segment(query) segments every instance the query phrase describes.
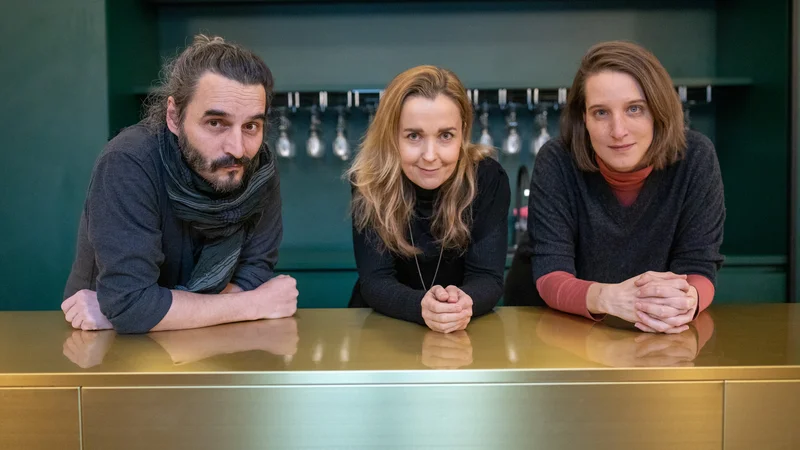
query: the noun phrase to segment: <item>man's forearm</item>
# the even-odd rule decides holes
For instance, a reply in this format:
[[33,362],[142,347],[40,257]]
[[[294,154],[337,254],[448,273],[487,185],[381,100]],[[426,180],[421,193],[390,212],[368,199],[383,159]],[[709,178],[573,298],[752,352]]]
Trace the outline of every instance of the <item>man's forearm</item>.
[[172,303],[168,312],[164,317],[151,331],[161,331],[197,328],[227,323],[244,321],[256,319],[255,309],[251,301],[249,292],[228,293],[213,295],[196,294],[184,291],[172,290]]
[[243,289],[239,287],[239,286],[235,284],[229,283],[226,287],[220,294],[235,293],[243,292]]
[[201,329],[185,330],[173,332],[166,331],[152,334],[151,338],[164,348],[175,363],[186,363],[200,360],[217,355],[253,350],[258,350],[259,346],[263,344],[256,333],[247,334],[255,327],[259,327],[258,323],[238,323]]

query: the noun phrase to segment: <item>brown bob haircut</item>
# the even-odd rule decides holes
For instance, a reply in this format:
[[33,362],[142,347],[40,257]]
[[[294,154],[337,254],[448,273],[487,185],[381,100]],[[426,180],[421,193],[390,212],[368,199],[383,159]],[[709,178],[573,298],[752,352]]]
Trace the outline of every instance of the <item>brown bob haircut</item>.
[[645,99],[654,119],[653,141],[644,156],[640,167],[652,165],[656,170],[661,169],[682,159],[686,148],[686,139],[682,106],[673,85],[671,77],[653,54],[639,45],[622,41],[610,41],[597,44],[590,48],[583,58],[570,90],[566,106],[561,116],[561,138],[575,159],[579,170],[592,172],[598,170],[585,122],[586,102],[585,84],[588,77],[601,72],[610,71],[626,73],[635,79],[644,93]]

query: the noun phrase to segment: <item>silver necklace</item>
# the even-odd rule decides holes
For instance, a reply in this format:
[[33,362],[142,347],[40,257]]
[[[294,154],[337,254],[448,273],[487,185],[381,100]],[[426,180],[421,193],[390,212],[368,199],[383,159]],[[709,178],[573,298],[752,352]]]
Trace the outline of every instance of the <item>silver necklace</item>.
[[[420,279],[421,284],[423,288],[426,292],[435,285],[435,281],[438,274],[438,272],[442,258],[443,252],[443,247],[442,245],[440,252],[439,258],[437,264],[433,279],[432,279],[430,288],[426,288],[421,271],[417,256],[415,253],[414,257],[415,261],[418,272]],[[410,221],[408,225],[412,246],[416,247],[413,237],[413,232],[411,226]]]

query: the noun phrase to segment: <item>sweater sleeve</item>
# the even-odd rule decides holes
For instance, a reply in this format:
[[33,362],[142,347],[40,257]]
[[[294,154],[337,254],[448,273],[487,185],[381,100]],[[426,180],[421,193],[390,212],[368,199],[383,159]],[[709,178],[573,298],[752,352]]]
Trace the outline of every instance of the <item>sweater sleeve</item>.
[[371,230],[359,231],[353,226],[353,239],[354,251],[362,296],[367,305],[376,311],[390,317],[417,323],[424,324],[421,308],[421,303],[426,291],[414,289],[401,283],[397,280],[392,253],[386,250],[380,251],[378,246],[379,240],[378,234]]
[[674,241],[671,249],[669,270],[676,273],[691,275],[701,275],[713,283],[716,279],[716,274],[723,260],[720,250],[723,238],[723,227],[726,214],[722,178],[715,150],[709,139],[694,132],[690,137],[686,160],[680,163],[690,164],[686,199],[680,214]]
[[695,313],[695,319],[703,311],[708,308],[712,302],[715,294],[715,286],[709,279],[703,276],[692,274],[687,277],[687,282],[697,290],[698,296],[698,307]]
[[714,322],[712,317],[709,312],[705,312],[698,315],[696,319],[693,323],[698,336],[697,340],[698,340],[697,350],[698,354],[706,344],[712,337],[714,333]]
[[561,271],[556,271],[545,275],[536,280],[536,287],[542,298],[551,308],[561,311],[582,316],[596,321],[602,319],[603,315],[597,316],[594,315],[587,309],[586,298],[589,288],[593,283],[589,281],[578,279],[572,274]]
[[161,247],[160,216],[156,185],[153,178],[143,166],[131,156],[121,152],[109,152],[102,156],[95,169],[87,196],[86,208],[88,239],[95,253],[98,268],[97,281],[97,296],[101,311],[119,333],[140,333],[147,332],[161,321],[171,307],[172,301],[172,291],[157,284],[164,257]]
[[528,232],[531,247],[533,279],[537,280],[548,273],[560,271],[575,275],[575,245],[577,229],[577,219],[574,215],[574,209],[571,205],[567,186],[571,185],[566,179],[565,170],[559,162],[558,152],[565,152],[555,140],[551,140],[541,149],[534,166],[529,198]]
[[481,164],[478,182],[479,193],[476,198],[474,216],[475,224],[465,258],[464,283],[460,288],[473,299],[473,318],[487,313],[495,307],[503,293],[504,272],[508,243],[508,218],[510,202],[510,186],[507,174],[495,160],[487,160]]
[[244,245],[232,278],[231,282],[246,291],[253,290],[272,278],[278,258],[278,249],[282,239],[282,223],[280,185],[279,176],[277,171],[269,181],[267,206],[265,211],[261,216],[252,234]]
[[558,140],[550,140],[540,151],[537,157],[531,182],[529,201],[528,230],[532,259],[533,278],[540,296],[551,308],[596,320],[586,308],[586,294],[592,282],[576,278],[575,261],[575,245],[577,229],[577,219],[574,215],[566,187],[572,185],[567,182],[565,170],[559,162],[559,152],[564,152]]

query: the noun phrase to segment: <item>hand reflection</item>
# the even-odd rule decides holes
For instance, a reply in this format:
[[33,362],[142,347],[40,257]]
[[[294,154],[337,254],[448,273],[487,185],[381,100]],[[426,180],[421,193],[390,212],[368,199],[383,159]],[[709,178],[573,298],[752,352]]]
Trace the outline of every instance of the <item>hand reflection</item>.
[[586,355],[587,359],[612,367],[691,367],[698,350],[697,335],[690,329],[677,334],[644,334],[635,332],[615,330],[610,333],[602,327],[593,328],[586,340]]
[[561,348],[588,360],[612,367],[688,367],[694,365],[694,359],[713,334],[714,324],[708,312],[704,311],[690,324],[689,329],[677,334],[655,334],[616,328],[603,323],[598,323],[549,310],[543,314],[537,327],[537,336],[548,345]]
[[182,364],[197,361],[217,355],[256,350],[264,351],[272,354],[286,356],[296,354],[299,338],[296,319],[292,317],[286,318],[236,323],[204,328],[185,330],[154,332],[147,335],[158,343],[168,353],[175,364]]
[[113,343],[116,334],[113,330],[99,331],[74,330],[66,340],[63,345],[63,354],[72,362],[82,368],[86,369],[100,364]]
[[446,334],[428,330],[423,339],[421,361],[426,367],[437,369],[453,369],[469,365],[473,362],[472,354],[473,350],[471,342],[467,332],[462,330]]

